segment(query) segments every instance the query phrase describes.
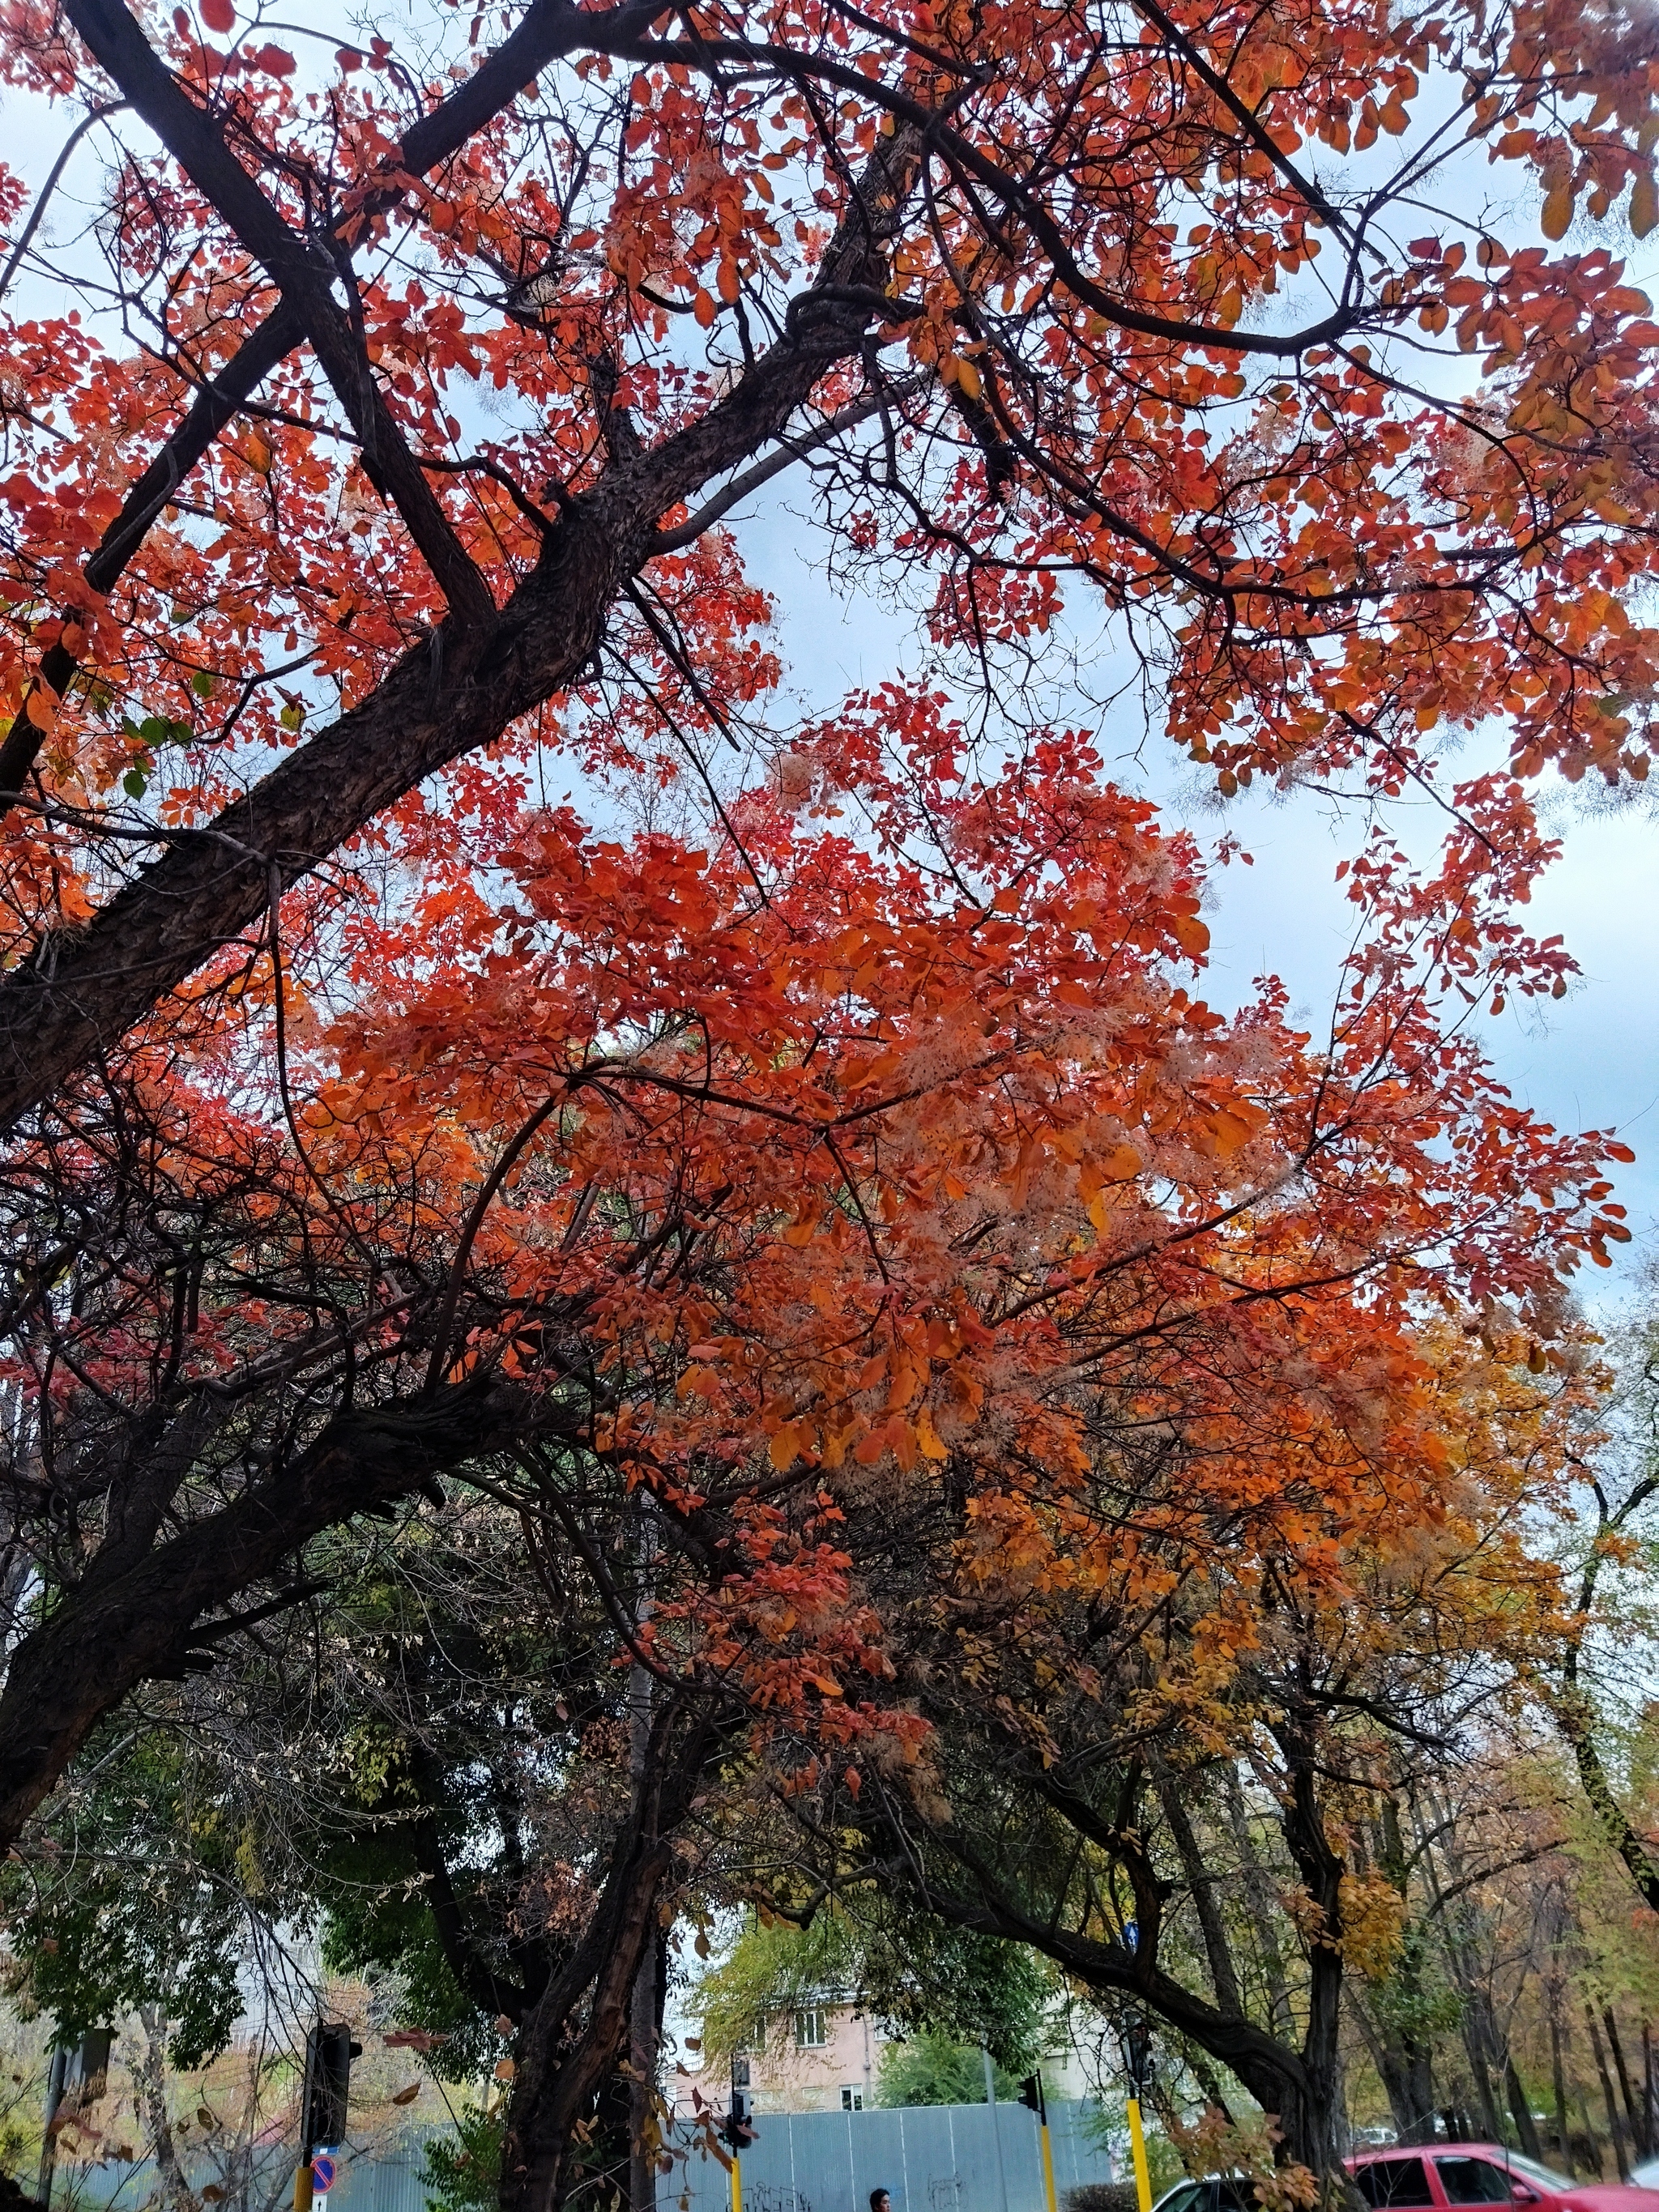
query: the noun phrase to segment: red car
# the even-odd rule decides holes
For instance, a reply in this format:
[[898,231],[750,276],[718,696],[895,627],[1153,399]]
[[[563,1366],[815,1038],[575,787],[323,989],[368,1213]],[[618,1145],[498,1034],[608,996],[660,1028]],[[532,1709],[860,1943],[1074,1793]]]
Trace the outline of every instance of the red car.
[[1457,2143],[1364,2152],[1346,2162],[1359,2192],[1376,2212],[1441,2212],[1441,2208],[1511,2203],[1539,2208],[1539,2212],[1659,2212],[1659,2191],[1592,2180],[1581,2184],[1498,2144]]

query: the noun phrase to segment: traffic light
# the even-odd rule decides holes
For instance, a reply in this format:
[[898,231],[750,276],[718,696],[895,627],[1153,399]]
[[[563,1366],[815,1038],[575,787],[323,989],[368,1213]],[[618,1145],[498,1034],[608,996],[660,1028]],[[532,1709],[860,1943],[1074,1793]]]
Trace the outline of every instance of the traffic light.
[[1122,2036],[1126,2070],[1133,2094],[1138,2099],[1149,2077],[1151,2070],[1152,2033],[1146,2022],[1138,2016],[1132,2016],[1125,2025]]
[[362,2053],[362,2045],[352,2039],[349,2027],[342,2023],[319,2023],[307,2034],[302,2112],[301,2162],[308,2161],[317,2148],[338,2147],[345,2137],[351,2060]]
[[731,2094],[730,2111],[716,2131],[727,2147],[735,2153],[746,2148],[755,2141],[757,2131],[752,2122],[750,2105],[747,2091],[734,2084]]
[[1034,2074],[1022,2081],[1018,2101],[1036,2114],[1042,2124],[1046,2127],[1046,2103],[1040,2074]]

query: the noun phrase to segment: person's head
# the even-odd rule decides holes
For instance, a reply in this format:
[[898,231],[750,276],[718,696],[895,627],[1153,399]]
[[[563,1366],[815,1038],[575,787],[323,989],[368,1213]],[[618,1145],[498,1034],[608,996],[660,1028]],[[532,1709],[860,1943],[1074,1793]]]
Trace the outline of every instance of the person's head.
[[890,2203],[889,2192],[885,2188],[879,2187],[871,2191],[869,2200],[870,2212],[890,2212]]

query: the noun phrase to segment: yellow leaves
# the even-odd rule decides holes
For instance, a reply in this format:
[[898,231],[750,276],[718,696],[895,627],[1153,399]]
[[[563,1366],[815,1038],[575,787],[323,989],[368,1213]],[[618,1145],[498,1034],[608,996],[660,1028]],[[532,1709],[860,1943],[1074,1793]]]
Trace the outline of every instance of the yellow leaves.
[[244,458],[251,469],[262,477],[268,475],[272,465],[273,450],[270,439],[262,428],[257,425],[249,433],[244,450]]
[[1097,1229],[1104,1229],[1105,1217],[1100,1194],[1103,1185],[1126,1182],[1136,1178],[1143,1170],[1145,1164],[1138,1149],[1124,1141],[1097,1159],[1085,1165],[1079,1172],[1079,1194],[1092,1200],[1089,1215]]
[[1571,183],[1565,180],[1553,186],[1546,197],[1540,217],[1540,226],[1546,237],[1554,242],[1565,237],[1572,220],[1574,197]]
[[949,1458],[949,1449],[939,1437],[929,1408],[924,1405],[918,1414],[915,1424],[915,1433],[923,1457],[933,1462],[941,1462]]
[[1386,1879],[1373,1869],[1362,1878],[1346,1873],[1340,1882],[1340,1911],[1342,1932],[1337,1947],[1346,1963],[1373,1984],[1387,1978],[1401,1948],[1406,1914],[1406,1901]]

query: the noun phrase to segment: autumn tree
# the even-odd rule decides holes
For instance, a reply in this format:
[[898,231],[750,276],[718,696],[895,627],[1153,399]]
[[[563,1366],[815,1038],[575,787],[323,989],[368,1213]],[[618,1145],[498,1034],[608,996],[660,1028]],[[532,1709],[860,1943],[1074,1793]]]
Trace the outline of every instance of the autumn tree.
[[[1479,1292],[1553,1327],[1561,1258],[1606,1235],[1605,1139],[1559,1139],[1498,1098],[1472,1043],[1446,1039],[1420,968],[1392,949],[1389,881],[1373,885],[1380,951],[1321,1050],[1288,1024],[1277,987],[1230,1023],[1177,979],[1201,957],[1197,849],[1097,778],[1098,760],[1077,736],[1048,735],[995,781],[963,783],[960,731],[935,700],[891,694],[870,709],[909,720],[895,760],[875,737],[841,771],[884,810],[884,855],[757,792],[714,854],[598,839],[567,815],[530,813],[498,856],[494,898],[382,952],[380,991],[295,1050],[310,1095],[285,1130],[182,1113],[175,1062],[139,1056],[152,1097],[66,1100],[17,1157],[19,1249],[46,1256],[20,1279],[15,1371],[33,1409],[10,1474],[15,1526],[50,1576],[52,1608],[25,1624],[7,1686],[20,1767],[31,1747],[21,1686],[74,1653],[86,1689],[58,1740],[69,1758],[127,1684],[222,1644],[311,1585],[310,1525],[285,1507],[295,1468],[354,1465],[358,1430],[385,1437],[388,1499],[414,1475],[483,1488],[554,1542],[653,1691],[653,1746],[614,1834],[590,1923],[520,2023],[503,2202],[554,2202],[569,2185],[574,2134],[611,2070],[674,1856],[675,1800],[695,1790],[699,1743],[736,1707],[750,1760],[856,1796],[860,1772],[927,1777],[936,1716],[909,1701],[872,1541],[908,1513],[943,1566],[964,1522],[968,1551],[1045,1620],[1045,1583],[1070,1604],[1079,1567],[1158,1596],[1228,1557],[1247,1576],[1322,1546],[1405,1544],[1444,1513],[1446,1412],[1412,1316]],[[266,1553],[228,1553],[262,1584],[261,1603],[230,1608],[226,1582],[185,1581],[167,1614],[102,1595],[222,1573],[219,1530],[252,1520]],[[1218,1664],[1237,1608],[1227,1596],[1195,1625]],[[1297,2149],[1328,2164],[1329,2112],[1314,2098]],[[1339,1930],[1340,1867],[1323,1862],[1316,1908]],[[94,1210],[56,1256],[68,1186]],[[1322,1620],[1340,1601],[1319,1571],[1306,1594]],[[910,855],[932,840],[945,883]]]
[[[1164,6],[720,6],[690,21],[534,0],[493,49],[444,9],[357,45],[307,32],[290,52],[227,0],[146,27],[118,0],[15,1],[5,25],[8,80],[105,148],[98,269],[54,260],[34,210],[6,270],[67,284],[86,304],[10,324],[6,628],[9,975],[0,991],[7,1123],[144,1020],[198,1022],[276,921],[303,950],[383,842],[434,877],[447,872],[439,823],[488,817],[507,765],[568,736],[620,763],[709,738],[770,680],[728,517],[765,481],[806,459],[821,471],[828,550],[862,578],[913,575],[957,675],[995,684],[1080,599],[1121,620],[1156,675],[1169,727],[1221,781],[1359,765],[1384,790],[1434,775],[1428,734],[1504,717],[1515,770],[1641,775],[1655,640],[1626,610],[1652,554],[1646,303],[1602,246],[1559,254],[1471,219],[1470,167],[1504,162],[1513,191],[1541,185],[1547,241],[1625,205],[1638,234],[1653,222],[1651,27],[1622,7],[1442,5],[1405,20],[1369,0],[1274,13]],[[1521,783],[1498,769],[1458,786],[1451,878],[1522,864],[1528,815]],[[1478,988],[1497,981],[1489,943],[1465,935],[1454,964]],[[502,395],[488,434],[464,388]]]
[[[1187,1507],[1253,1571],[1317,1527],[1361,1553],[1441,1508],[1416,1324],[1500,1302],[1540,1354],[1559,1328],[1563,1273],[1624,1234],[1602,1137],[1558,1138],[1500,1096],[1446,1004],[1564,988],[1570,957],[1514,918],[1548,856],[1525,790],[1541,764],[1639,775],[1654,641],[1625,605],[1651,559],[1645,303],[1603,249],[1557,254],[1468,220],[1468,163],[1490,155],[1546,187],[1544,231],[1652,210],[1650,30],[1620,10],[1278,10],[823,5],[665,15],[532,0],[495,45],[448,9],[343,45],[240,17],[228,0],[143,22],[116,0],[15,1],[0,26],[9,82],[103,152],[94,249],[59,257],[9,173],[6,359],[0,1120],[11,1132],[8,1478],[15,1637],[0,1712],[0,1837],[9,1844],[118,1702],[303,1601],[309,1546],[354,1516],[465,1481],[556,1542],[688,1742],[742,1712],[748,1753],[780,1778],[921,1772],[930,1720],[902,1702],[854,1533],[871,1487],[1060,1558],[1127,1471],[1146,1484],[1149,1559]],[[1196,847],[1107,782],[1090,714],[1037,715],[1048,655],[1093,608],[1140,654],[1165,722],[1220,783],[1356,766],[1383,793],[1437,778],[1431,732],[1504,717],[1513,758],[1452,787],[1443,860],[1420,879],[1379,825],[1350,874],[1362,937],[1328,1036],[1298,1032],[1274,985],[1230,1018],[1195,995],[1203,885]],[[556,2205],[584,2117],[613,2068],[674,1856],[672,1759],[631,1782],[577,1980],[555,1974],[521,2022],[502,2202]],[[735,516],[771,480],[812,470],[827,562],[920,605],[939,678],[876,685],[806,727],[787,719]],[[545,792],[574,762],[596,807],[674,782],[700,793],[684,827],[607,836]],[[1336,1942],[1341,1872],[1322,1862],[1309,1893]],[[1322,2090],[1290,2133],[1328,2166]],[[1385,1451],[1411,1471],[1396,1499],[1370,1477]],[[632,1574],[646,1507],[661,1577]]]
[[[1032,1945],[1121,2024],[1137,2010],[1160,2028],[1218,2108],[1246,2111],[1237,2089],[1279,2125],[1283,2154],[1328,2177],[1337,2165],[1345,1978],[1394,2019],[1376,2045],[1385,2078],[1395,2043],[1429,2040],[1430,2021],[1410,2017],[1423,1935],[1458,1893],[1515,1856],[1514,1827],[1445,1843],[1464,1860],[1428,1899],[1407,1880],[1399,1802],[1425,1798],[1561,1647],[1564,1613],[1555,1565],[1521,1542],[1516,1505],[1561,1492],[1565,1430],[1559,1398],[1454,1340],[1416,1346],[1415,1386],[1393,1399],[1383,1364],[1363,1371],[1353,1343],[1340,1360],[1354,1399],[1303,1371],[1294,1402],[1258,1380],[1200,1409],[1200,1382],[1160,1393],[1139,1362],[1089,1407],[1091,1472],[1061,1492],[1011,1439],[987,1490],[963,1468],[957,1498],[929,1490],[864,1504],[854,1543],[901,1663],[898,1691],[930,1724],[930,1758],[913,1774],[879,1769],[852,1793],[826,1776],[795,1800],[803,1863],[824,1879],[890,1886],[958,1928]],[[1273,1310],[1255,1357],[1261,1375],[1296,1374],[1311,1340],[1277,1338],[1288,1317]],[[1397,2094],[1402,2127],[1434,2129],[1426,2084],[1413,2088],[1408,2049]],[[1179,1338],[1183,1368],[1220,1369],[1218,1347],[1199,1336]],[[1386,1404],[1423,1426],[1376,1427]]]
[[[1638,228],[1648,217],[1646,31],[1613,9],[1561,37],[1547,8],[1496,27],[1456,9],[1408,25],[1314,9],[1271,21],[1164,12],[715,15],[692,27],[539,1],[482,58],[434,19],[426,44],[284,47],[226,8],[147,29],[116,0],[43,10],[20,3],[4,27],[10,81],[106,149],[102,274],[51,258],[36,206],[15,240],[8,409],[7,847],[4,1114],[15,1123],[128,1038],[233,1084],[270,1044],[269,1015],[378,988],[401,942],[483,949],[493,909],[477,879],[512,838],[527,768],[560,742],[624,781],[679,748],[699,775],[710,743],[763,720],[775,668],[757,635],[767,611],[725,521],[765,480],[805,459],[819,468],[836,558],[915,579],[955,681],[993,689],[1051,634],[1066,595],[1094,594],[1161,668],[1170,722],[1223,780],[1363,757],[1385,787],[1429,770],[1418,749],[1436,722],[1512,717],[1520,764],[1642,768],[1632,719],[1650,647],[1618,593],[1646,560],[1640,301],[1604,253],[1560,256],[1465,229],[1457,160],[1487,151],[1547,181],[1548,233],[1629,191]],[[1555,988],[1567,957],[1519,939],[1504,910],[1547,857],[1515,779],[1490,774],[1461,788],[1445,868],[1395,922],[1466,989]],[[781,789],[857,788],[871,738],[911,711],[902,695],[766,744]],[[1484,358],[1478,396],[1436,399],[1408,372],[1410,349],[1440,337]],[[20,1812],[62,1763],[68,1736],[42,1721],[4,1795]],[[1402,143],[1392,183],[1314,179],[1309,159],[1368,155],[1379,134]],[[270,1563],[259,1546],[188,1601],[220,1603]],[[501,393],[500,434],[473,435],[462,384]],[[1455,88],[1455,126],[1413,120],[1429,78]],[[74,317],[27,312],[45,278],[84,295]],[[1383,846],[1355,878],[1363,902],[1403,865]],[[351,1503],[319,1489],[278,1547]],[[1057,758],[1017,727],[1031,776]],[[158,1662],[135,1644],[112,1683]]]

